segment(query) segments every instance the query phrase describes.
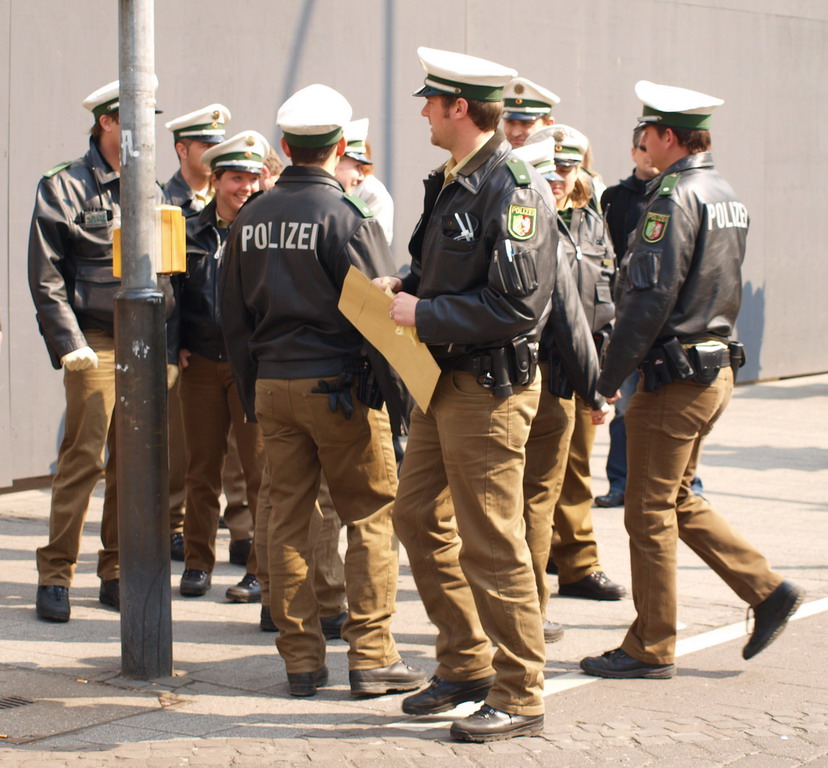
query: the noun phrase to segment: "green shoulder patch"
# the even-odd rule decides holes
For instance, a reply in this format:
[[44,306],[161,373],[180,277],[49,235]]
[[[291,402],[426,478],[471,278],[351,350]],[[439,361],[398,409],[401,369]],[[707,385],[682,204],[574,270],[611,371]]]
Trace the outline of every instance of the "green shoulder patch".
[[537,209],[533,207],[529,207],[516,205],[510,205],[508,212],[508,223],[507,225],[508,233],[517,240],[527,240],[534,236],[536,229]]
[[531,178],[527,167],[523,160],[516,157],[509,157],[506,164],[507,167],[512,174],[518,186],[527,186],[530,184]]
[[58,164],[54,166],[43,174],[43,178],[50,178],[54,176],[54,175],[68,167],[72,164],[72,161],[66,161]]
[[369,218],[373,216],[373,214],[370,208],[364,200],[355,195],[345,194],[344,199],[356,208],[359,213],[365,218]]
[[679,173],[674,173],[665,177],[662,181],[659,190],[659,196],[668,196],[672,195],[674,188],[678,181],[679,177]]
[[670,218],[670,214],[660,214],[652,212],[648,212],[643,225],[642,234],[643,240],[648,243],[655,243],[660,241],[663,237],[666,231]]

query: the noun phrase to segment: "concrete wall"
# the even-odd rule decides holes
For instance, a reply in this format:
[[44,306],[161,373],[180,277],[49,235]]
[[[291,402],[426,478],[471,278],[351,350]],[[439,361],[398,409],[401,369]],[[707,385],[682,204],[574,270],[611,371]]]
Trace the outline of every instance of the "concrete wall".
[[[421,103],[409,95],[423,80],[415,49],[419,45],[459,50],[496,60],[551,88],[563,99],[556,112],[557,121],[574,124],[591,137],[598,169],[609,184],[630,173],[629,136],[640,108],[631,88],[641,78],[694,88],[726,99],[714,121],[714,150],[720,169],[743,197],[752,215],[740,332],[750,357],[744,380],[828,371],[828,349],[819,339],[828,321],[821,247],[827,239],[825,178],[828,174],[828,79],[824,75],[828,45],[828,4],[821,0],[790,0],[783,7],[769,0],[583,0],[565,7],[542,0],[514,3],[501,0],[366,0],[357,8],[340,0],[246,0],[236,3],[202,0],[198,3],[156,2],[156,69],[159,77],[158,178],[165,181],[176,167],[171,139],[162,122],[215,100],[227,104],[233,113],[231,132],[253,128],[276,140],[274,121],[279,104],[297,88],[319,81],[341,90],[353,104],[355,117],[370,117],[377,172],[390,188],[397,205],[395,253],[400,263],[406,259],[406,241],[420,213],[422,177],[443,160],[443,152],[429,145],[426,121],[418,115]],[[36,327],[26,280],[26,246],[35,186],[40,175],[57,162],[83,154],[92,117],[79,105],[85,94],[118,76],[118,3],[105,0],[0,0],[0,37],[9,52],[0,65],[0,143],[0,295],[0,320],[5,331],[0,356],[0,484],[53,471],[63,412],[62,375],[52,370]]]

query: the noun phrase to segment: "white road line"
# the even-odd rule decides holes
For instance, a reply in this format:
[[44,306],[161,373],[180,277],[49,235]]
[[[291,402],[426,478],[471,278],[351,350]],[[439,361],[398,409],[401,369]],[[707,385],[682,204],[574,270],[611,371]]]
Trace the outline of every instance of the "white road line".
[[[691,653],[722,644],[746,635],[744,622],[739,622],[679,640],[676,646],[676,657],[687,655]],[[467,716],[479,708],[479,703],[467,702],[450,711],[440,714],[439,718],[452,718],[438,720],[421,717],[395,722],[394,727],[412,731],[421,731],[449,727],[454,719]],[[544,685],[544,698],[592,683],[600,681],[605,678],[586,675],[580,671],[563,673],[546,679]],[[828,610],[828,597],[802,604],[789,621],[793,621],[813,616]]]

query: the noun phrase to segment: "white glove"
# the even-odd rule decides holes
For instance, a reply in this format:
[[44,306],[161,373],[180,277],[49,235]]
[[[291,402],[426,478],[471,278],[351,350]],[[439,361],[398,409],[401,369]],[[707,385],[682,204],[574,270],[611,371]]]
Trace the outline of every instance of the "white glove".
[[91,368],[98,368],[99,360],[95,352],[89,346],[85,346],[64,355],[61,359],[61,363],[67,370],[74,371],[85,370]]
[[167,370],[167,389],[169,390],[173,388],[176,382],[179,375],[179,366],[172,364],[167,364],[166,368]]

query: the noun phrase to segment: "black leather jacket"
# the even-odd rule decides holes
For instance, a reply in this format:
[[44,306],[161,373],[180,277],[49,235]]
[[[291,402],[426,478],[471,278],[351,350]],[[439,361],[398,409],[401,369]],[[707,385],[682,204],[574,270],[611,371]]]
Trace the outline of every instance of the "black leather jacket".
[[164,197],[168,204],[177,206],[181,208],[183,216],[188,217],[201,211],[204,207],[184,178],[179,168],[167,182],[163,187]]
[[730,186],[715,170],[710,152],[685,156],[650,183],[651,198],[646,212],[639,223],[630,249],[622,262],[616,291],[617,323],[598,384],[599,391],[606,395],[612,395],[624,380],[640,363],[656,341],[677,336],[682,343],[716,337],[726,342],[732,333],[741,300],[741,265],[744,259],[748,222],[747,211]]
[[615,315],[615,309],[612,296],[612,285],[615,274],[615,258],[602,217],[589,207],[574,208],[569,226],[558,215],[558,225],[561,245],[568,259],[592,334],[610,333]]
[[[122,283],[112,273],[112,250],[113,230],[121,225],[119,174],[108,166],[91,138],[89,149],[84,156],[72,162],[56,166],[39,181],[31,223],[28,251],[28,277],[40,330],[43,335],[54,367],[60,369],[60,359],[68,353],[88,345],[83,330],[94,328],[113,334],[113,300]],[[168,317],[173,307],[172,292],[168,278],[158,278],[158,288],[165,294]]]
[[180,311],[180,348],[189,350],[216,362],[225,362],[227,358],[221,324],[219,300],[219,270],[222,247],[227,235],[227,229],[216,227],[216,202],[214,198],[199,214],[192,215],[186,220],[187,238],[187,271],[178,287],[177,305]]
[[288,166],[272,189],[243,206],[229,233],[222,269],[222,323],[230,360],[248,418],[255,419],[255,383],[257,378],[325,378],[339,375],[347,363],[360,356],[363,338],[337,308],[346,273],[352,264],[369,278],[393,273],[393,261],[381,227],[368,210],[347,198],[338,180],[318,166]]
[[611,237],[617,262],[621,260],[626,252],[630,236],[634,232],[643,212],[647,209],[648,199],[647,191],[648,181],[638,178],[634,173],[617,184],[608,188],[602,193],[601,204],[605,221]]
[[[450,369],[475,348],[496,347],[521,336],[536,341],[555,281],[557,236],[554,202],[547,182],[532,168],[509,156],[511,148],[499,130],[444,189],[444,166],[432,172],[425,181],[425,209],[410,241],[411,272],[401,277],[404,290],[421,298],[416,307],[416,326],[420,339],[427,344],[443,369]],[[520,183],[509,169],[509,163],[519,163],[529,175]]]
[[592,409],[600,409],[605,403],[604,398],[595,391],[599,372],[599,364],[596,345],[571,271],[564,250],[560,246],[557,253],[558,266],[556,283],[553,291],[551,310],[542,332],[540,358],[550,364],[550,375],[547,384],[549,391],[559,397],[569,399],[575,391]]

